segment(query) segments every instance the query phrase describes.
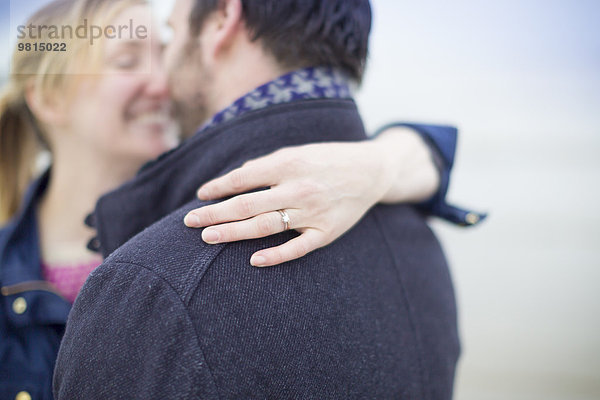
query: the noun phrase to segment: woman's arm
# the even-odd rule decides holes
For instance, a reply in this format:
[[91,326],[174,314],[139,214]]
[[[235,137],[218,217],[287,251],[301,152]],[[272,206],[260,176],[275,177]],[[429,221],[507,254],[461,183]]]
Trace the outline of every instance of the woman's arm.
[[235,170],[202,186],[198,192],[198,198],[205,200],[219,199],[266,187],[270,189],[247,194],[242,194],[220,203],[193,210],[185,217],[185,225],[193,228],[208,227],[203,232],[203,239],[209,243],[221,243],[263,237],[282,232],[285,226],[278,210],[285,210],[291,220],[287,227],[300,232],[299,236],[280,246],[259,251],[252,256],[250,264],[261,267],[272,266],[301,257],[318,248],[328,245],[352,227],[375,203],[421,202],[435,195],[439,185],[439,173],[433,160],[431,150],[418,133],[409,128],[395,127],[387,130],[375,139],[354,143],[325,143],[286,148],[247,163]]

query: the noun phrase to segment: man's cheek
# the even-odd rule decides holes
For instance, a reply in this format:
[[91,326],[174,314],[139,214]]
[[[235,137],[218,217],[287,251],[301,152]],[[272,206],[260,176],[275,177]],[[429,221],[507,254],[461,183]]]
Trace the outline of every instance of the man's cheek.
[[185,102],[189,101],[191,96],[193,92],[193,77],[187,76],[185,69],[180,66],[176,66],[172,71],[170,82],[171,96],[172,94],[173,99],[179,102]]
[[179,58],[183,52],[182,46],[178,43],[182,43],[175,37],[166,47],[163,54],[163,60],[166,70],[167,74],[173,74],[175,67],[178,63]]

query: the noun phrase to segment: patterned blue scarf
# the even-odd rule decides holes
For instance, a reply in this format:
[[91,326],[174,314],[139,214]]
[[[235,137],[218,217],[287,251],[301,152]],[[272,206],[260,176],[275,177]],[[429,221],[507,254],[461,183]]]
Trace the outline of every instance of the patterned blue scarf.
[[348,79],[341,73],[329,67],[311,67],[297,70],[282,76],[268,83],[261,86],[237,100],[228,107],[215,115],[200,130],[206,129],[238,117],[246,113],[273,105],[287,103],[299,100],[331,98],[338,99],[346,99],[352,97]]

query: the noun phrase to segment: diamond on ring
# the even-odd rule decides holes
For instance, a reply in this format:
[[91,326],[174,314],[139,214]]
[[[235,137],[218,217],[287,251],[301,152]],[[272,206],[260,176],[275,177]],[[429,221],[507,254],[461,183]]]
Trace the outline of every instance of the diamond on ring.
[[284,231],[287,231],[289,228],[290,218],[288,214],[285,210],[278,210],[279,214],[280,214],[282,219],[282,223],[284,224]]

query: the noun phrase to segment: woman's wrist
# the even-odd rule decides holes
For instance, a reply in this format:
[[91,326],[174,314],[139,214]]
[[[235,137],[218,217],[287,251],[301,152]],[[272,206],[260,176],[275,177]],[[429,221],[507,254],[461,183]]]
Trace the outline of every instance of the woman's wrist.
[[370,185],[369,193],[372,196],[373,204],[383,201],[387,196],[395,183],[397,172],[400,168],[400,161],[393,156],[386,146],[395,145],[387,138],[378,137],[365,142],[357,143],[357,146],[361,146],[362,169],[371,172],[368,174],[370,182],[364,182]]
[[395,127],[389,129],[378,136],[373,142],[378,147],[378,151],[384,165],[380,184],[386,189],[383,193],[380,201],[384,203],[420,202],[426,200],[435,194],[439,186],[439,173],[432,158],[430,149],[420,135],[412,129],[403,127]]

